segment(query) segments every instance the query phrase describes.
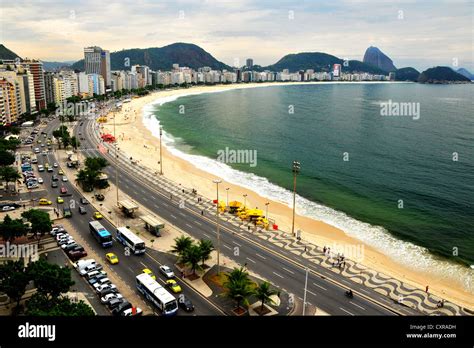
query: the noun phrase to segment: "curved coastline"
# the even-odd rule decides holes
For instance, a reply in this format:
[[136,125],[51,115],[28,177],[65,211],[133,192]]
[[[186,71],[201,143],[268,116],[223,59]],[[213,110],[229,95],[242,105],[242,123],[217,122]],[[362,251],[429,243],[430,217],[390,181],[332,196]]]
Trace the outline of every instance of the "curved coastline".
[[[299,217],[306,220],[327,224],[344,233],[350,239],[346,241],[360,241],[369,249],[373,249],[379,254],[386,255],[393,263],[401,265],[403,269],[411,269],[417,273],[421,271],[431,278],[439,278],[449,284],[451,280],[455,280],[460,286],[464,292],[474,294],[474,281],[473,270],[451,262],[437,258],[426,249],[409,242],[397,239],[381,226],[374,226],[357,220],[343,213],[311,201],[298,195],[297,200],[297,212]],[[238,171],[225,164],[204,156],[189,154],[176,147],[176,139],[163,129],[163,142],[165,149],[172,157],[176,157],[186,162],[191,166],[199,170],[221,178],[226,182],[250,191],[261,197],[274,203],[278,203],[290,210],[292,193],[285,189],[271,183],[265,178],[249,173]],[[156,106],[171,102],[182,97],[202,94],[223,92],[236,89],[281,86],[307,85],[312,83],[269,83],[265,84],[237,85],[195,88],[165,91],[132,101],[132,103],[146,98],[138,108],[142,114],[135,117],[134,129],[140,121],[143,127],[149,131],[156,141],[159,135],[159,121],[155,114]],[[300,224],[296,222],[304,232],[303,237],[319,244],[323,241],[329,242],[330,238],[316,239],[319,232],[312,232],[305,228],[305,224]],[[392,274],[391,267],[384,262],[380,262],[380,267],[376,267],[372,264],[367,265],[384,273]],[[424,282],[407,275],[403,280],[413,282],[420,287]],[[398,270],[396,274],[405,276],[405,270]],[[335,238],[332,242],[337,243],[341,239]],[[329,83],[316,83],[318,85],[330,84]],[[198,186],[201,192],[206,192]],[[270,211],[270,217],[274,217]]]

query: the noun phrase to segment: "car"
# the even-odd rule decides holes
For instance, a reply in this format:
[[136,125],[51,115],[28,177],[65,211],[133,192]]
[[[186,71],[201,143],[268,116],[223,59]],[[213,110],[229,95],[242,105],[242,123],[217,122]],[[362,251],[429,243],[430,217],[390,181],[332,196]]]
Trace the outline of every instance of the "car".
[[4,212],[7,211],[15,210],[15,207],[11,206],[3,206],[1,210]]
[[60,189],[60,193],[63,194],[67,194],[67,192],[68,192],[66,187],[62,186]]
[[118,289],[117,288],[111,289],[113,288],[107,288],[100,291],[96,291],[99,297],[102,297],[108,294],[113,294],[118,293]]
[[142,270],[142,272],[149,275],[152,279],[156,280],[156,277],[150,269],[146,268]]
[[39,148],[35,148],[34,151],[34,153],[38,154],[39,152],[40,154],[40,149]]
[[174,273],[169,266],[163,265],[159,267],[160,271],[166,278],[171,279],[175,277]]
[[143,313],[141,308],[137,307],[134,307],[127,309],[121,312],[120,316],[139,316]]
[[98,271],[102,270],[102,265],[94,263],[92,263],[85,266],[80,265],[78,266],[79,272],[79,273],[81,276],[85,276],[86,274],[94,271]]
[[125,311],[132,308],[132,306],[129,302],[125,300],[124,302],[114,309],[112,310],[112,314],[115,316],[119,316]]
[[104,271],[100,270],[95,270],[88,272],[84,275],[87,280],[90,280],[97,277],[101,277],[105,278],[107,275],[108,274]]
[[110,310],[111,310],[119,306],[119,305],[123,303],[124,299],[122,298],[115,298],[111,300],[110,301],[107,305]]
[[93,285],[94,288],[97,289],[101,286],[108,284],[111,284],[111,282],[109,278],[105,277],[106,278],[103,278],[98,281],[94,284]]
[[68,180],[68,178],[67,177],[63,175],[62,177],[62,181],[65,182],[69,181]]
[[62,169],[59,169],[58,172],[59,175],[64,175],[64,173]]
[[102,291],[107,289],[111,290],[115,290],[118,288],[113,284],[108,283],[106,284],[100,285],[96,287],[95,288],[97,293],[101,293]]
[[44,168],[43,165],[38,165],[38,171],[40,172],[44,172]]
[[42,151],[42,154],[43,156],[47,156],[47,152],[46,151]]
[[44,148],[46,146],[43,142],[43,144],[41,144],[41,147]]
[[78,207],[79,213],[83,215],[83,214],[87,214],[87,211],[85,207],[81,206]]
[[106,278],[106,276],[102,274],[100,274],[88,280],[88,283],[93,286],[96,283],[102,279]]
[[64,207],[63,209],[63,213],[64,217],[68,218],[71,217],[72,217],[72,213],[69,207]]
[[41,177],[37,179],[37,181],[39,184],[43,184],[44,182],[44,181]]
[[33,158],[31,161],[32,164],[37,164],[38,162],[37,158]]
[[86,251],[84,250],[78,251],[80,250],[72,250],[74,251],[69,251],[67,254],[68,256],[72,261],[76,261],[83,257],[85,257],[88,255]]
[[52,167],[48,167],[47,170],[47,172],[53,172],[54,171]]
[[178,299],[178,302],[179,306],[187,312],[191,312],[194,311],[194,306],[190,300],[184,295],[180,295]]
[[107,253],[105,256],[107,260],[110,264],[117,264],[119,261],[118,257],[113,253]]
[[61,239],[58,241],[58,245],[62,247],[62,248],[68,245],[74,244],[75,242],[74,238],[72,237],[68,237],[66,238]]
[[51,187],[53,188],[57,188],[58,187],[58,183],[56,181],[52,181],[51,183]]
[[57,203],[64,203],[64,199],[61,197],[57,197]]
[[58,166],[58,165],[55,161],[53,164],[54,169],[55,168],[59,167]]
[[62,233],[65,231],[62,225],[53,225],[51,230],[50,233],[52,236],[56,236],[57,234]]
[[111,293],[107,294],[100,299],[101,303],[105,304],[109,303],[112,299],[123,299],[123,296],[119,293]]
[[166,281],[166,286],[170,288],[174,293],[178,293],[182,292],[182,290],[179,284],[173,279],[170,279]]
[[85,205],[89,204],[89,203],[86,198],[82,197],[81,196],[80,203]]
[[70,244],[67,243],[62,245],[61,248],[65,251],[73,250],[74,249],[79,250],[79,247],[82,248],[80,245],[75,242],[74,242]]
[[50,166],[49,165],[49,164],[50,163],[45,163],[44,166],[47,170]]
[[94,211],[93,217],[97,220],[99,220],[103,218],[102,214],[100,212],[96,211],[95,213]]
[[38,205],[51,205],[52,203],[52,201],[48,200],[45,198],[41,198],[38,203],[40,204]]
[[57,175],[53,174],[51,178],[52,181],[58,181],[58,179]]
[[61,239],[71,237],[67,232],[64,231],[56,233],[55,237],[56,241],[59,241]]

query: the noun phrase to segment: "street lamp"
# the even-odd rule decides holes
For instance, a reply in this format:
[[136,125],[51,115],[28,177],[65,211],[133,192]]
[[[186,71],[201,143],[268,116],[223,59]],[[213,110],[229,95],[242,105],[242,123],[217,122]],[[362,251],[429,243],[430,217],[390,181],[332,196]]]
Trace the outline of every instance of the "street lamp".
[[293,209],[292,228],[292,235],[294,236],[295,213],[296,203],[296,178],[299,173],[300,169],[300,163],[297,161],[293,161],[292,171],[293,173]]
[[303,307],[303,311],[302,315],[305,316],[306,303],[307,293],[307,287],[308,277],[309,269],[307,266],[306,268],[305,285],[304,292]]
[[246,200],[247,194],[245,194],[243,195],[244,199],[244,210],[246,207]]
[[268,221],[268,207],[270,203],[268,202],[265,203],[266,209],[266,213],[265,217]]
[[113,122],[114,140],[114,145],[115,165],[115,175],[116,195],[116,203],[118,207],[119,196],[119,192],[118,173],[118,162],[117,147],[116,128],[116,114],[114,110],[113,114],[113,118],[114,124]]
[[229,205],[229,189],[231,188],[226,188],[227,194],[227,208]]
[[223,181],[219,179],[212,180],[214,181],[212,182],[216,184],[217,195],[216,210],[216,224],[217,244],[217,274],[220,274],[220,236],[219,215],[219,187],[218,185]]
[[163,175],[162,166],[162,127],[160,126],[159,134],[160,136],[160,175]]

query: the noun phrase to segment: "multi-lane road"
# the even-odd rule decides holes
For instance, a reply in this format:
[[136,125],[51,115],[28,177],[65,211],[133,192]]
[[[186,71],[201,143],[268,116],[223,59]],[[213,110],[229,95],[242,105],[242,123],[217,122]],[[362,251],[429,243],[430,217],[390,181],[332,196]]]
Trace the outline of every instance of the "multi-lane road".
[[[221,247],[221,252],[242,265],[246,264],[248,269],[263,277],[284,291],[288,292],[301,299],[304,295],[304,290],[306,267],[310,270],[309,274],[307,292],[307,301],[318,308],[332,315],[421,315],[418,311],[399,304],[371,289],[348,280],[343,276],[326,269],[299,256],[288,253],[284,249],[269,243],[265,243],[250,233],[245,233],[240,229],[229,223],[223,221],[220,235]],[[141,205],[196,238],[210,239],[217,246],[215,219],[200,214],[199,208],[188,204],[181,208],[179,202],[179,196],[171,200],[168,189],[153,182],[153,177],[140,177],[130,163],[126,165],[121,163],[118,167],[118,181],[120,190],[132,198]],[[98,145],[97,135],[94,134],[96,125],[94,120],[86,120],[77,124],[75,132],[83,137],[81,148],[88,156],[104,156],[113,165],[115,161],[111,154],[97,151]],[[115,179],[115,168],[111,166],[106,169],[108,176]],[[346,297],[344,293],[350,287],[356,295],[351,299]],[[59,124],[57,120],[48,126],[55,129]]]

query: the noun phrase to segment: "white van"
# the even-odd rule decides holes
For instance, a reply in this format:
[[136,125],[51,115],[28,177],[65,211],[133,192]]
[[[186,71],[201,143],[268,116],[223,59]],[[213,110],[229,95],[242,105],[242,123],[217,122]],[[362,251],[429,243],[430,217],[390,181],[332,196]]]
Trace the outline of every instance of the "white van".
[[85,268],[86,267],[97,263],[96,262],[94,259],[86,259],[84,260],[80,260],[76,262],[74,266],[79,272]]
[[99,264],[94,263],[86,266],[79,270],[79,274],[82,276],[83,276],[90,272],[94,271],[98,271],[102,269],[102,266]]

